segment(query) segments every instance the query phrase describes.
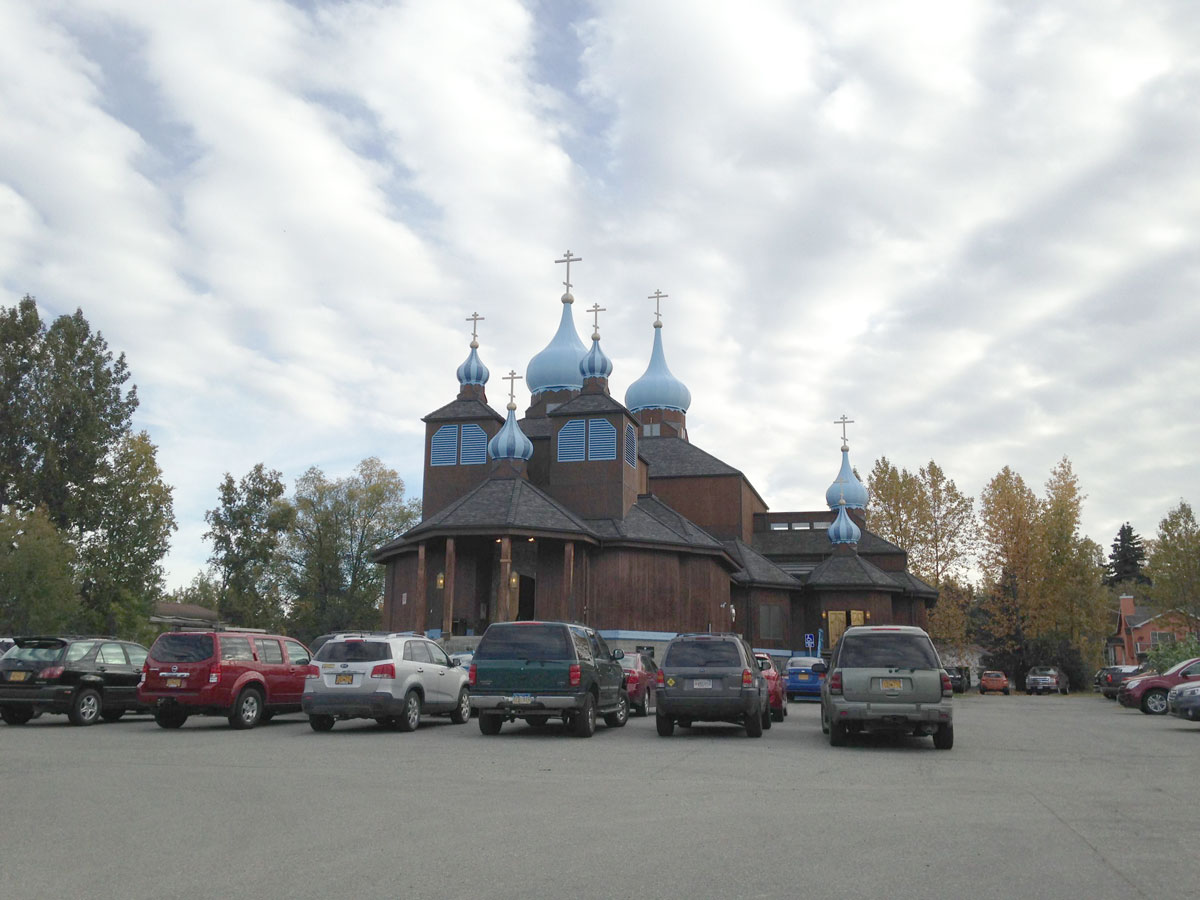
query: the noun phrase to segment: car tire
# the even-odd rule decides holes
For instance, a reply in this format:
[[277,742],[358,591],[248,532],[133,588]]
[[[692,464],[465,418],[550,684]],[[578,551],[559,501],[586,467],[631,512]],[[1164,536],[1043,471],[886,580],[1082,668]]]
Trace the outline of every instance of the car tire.
[[84,688],[76,692],[68,712],[68,718],[71,724],[78,726],[89,726],[94,724],[99,720],[102,710],[102,699],[100,694],[97,690],[90,688]]
[[478,717],[478,723],[481,734],[490,736],[499,734],[503,725],[503,719],[501,715],[481,712]]
[[770,718],[776,722],[782,722],[786,715],[786,705],[778,710],[772,708],[770,712]]
[[1005,687],[1002,691],[1004,696],[1005,694],[1006,696],[1010,694],[1010,689]]
[[1161,715],[1166,714],[1168,710],[1167,701],[1167,691],[1162,689],[1153,689],[1148,691],[1143,695],[1140,707],[1142,712],[1149,715]]
[[650,707],[650,691],[648,687],[643,696],[643,699],[641,703],[634,707],[634,714],[639,717],[644,717],[648,716]]
[[821,719],[821,730],[824,735],[828,735],[830,731],[828,718],[827,718],[823,704],[822,704],[820,721]]
[[336,721],[334,716],[328,715],[315,714],[309,716],[309,723],[312,730],[316,732],[328,732],[332,730]]
[[629,712],[629,705],[627,693],[621,690],[618,699],[618,706],[616,711],[606,714],[604,718],[606,725],[611,728],[615,728],[624,727],[628,720]]
[[761,717],[761,724],[764,731],[769,730],[772,726],[773,722],[769,702],[767,706],[764,710]]
[[582,708],[575,713],[573,720],[573,732],[576,737],[589,738],[594,734],[596,727],[596,704],[595,697],[589,693],[585,695]]
[[420,722],[421,704],[419,695],[413,688],[405,694],[402,713],[398,718],[398,730],[405,732],[414,732],[418,727]]
[[953,725],[949,723],[939,725],[933,736],[934,747],[939,750],[948,750],[953,747],[954,739]]
[[755,738],[761,737],[763,732],[763,724],[761,714],[747,714],[744,719],[744,726],[748,737]]
[[189,716],[185,713],[175,710],[167,711],[164,710],[160,711],[156,711],[154,715],[155,721],[158,726],[165,729],[179,729],[186,721]]
[[103,711],[100,714],[103,721],[111,723],[119,721],[128,712],[124,709],[119,709],[115,710]]
[[236,730],[248,730],[253,728],[260,722],[263,711],[263,693],[256,687],[246,687],[238,696],[228,717],[229,725]]
[[20,725],[24,725],[34,717],[34,711],[30,708],[8,706],[4,707],[0,707],[0,718],[5,724],[15,726]]
[[465,724],[469,721],[471,714],[471,710],[469,698],[469,693],[465,687],[460,692],[457,705],[450,715],[451,721],[455,724]]
[[675,724],[674,720],[660,712],[656,713],[656,724],[657,732],[660,737],[671,737],[674,733]]

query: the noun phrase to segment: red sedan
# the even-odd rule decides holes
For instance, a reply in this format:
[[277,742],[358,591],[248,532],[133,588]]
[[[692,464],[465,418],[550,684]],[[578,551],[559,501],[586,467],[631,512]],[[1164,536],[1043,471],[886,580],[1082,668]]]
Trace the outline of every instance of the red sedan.
[[630,709],[636,716],[646,716],[654,702],[655,682],[657,667],[651,657],[638,653],[628,653],[619,661],[626,675],[626,686]]
[[770,668],[764,670],[763,674],[768,684],[770,714],[773,721],[782,722],[787,714],[787,702],[785,681],[778,671],[772,658],[769,654],[762,652],[755,652],[755,658],[761,660],[766,660],[771,663]]

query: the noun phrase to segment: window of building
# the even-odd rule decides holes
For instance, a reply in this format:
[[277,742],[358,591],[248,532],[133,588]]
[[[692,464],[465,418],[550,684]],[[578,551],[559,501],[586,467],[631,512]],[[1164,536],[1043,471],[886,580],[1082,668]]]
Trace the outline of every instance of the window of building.
[[819,521],[811,523],[814,530],[828,530],[832,523],[825,521]]
[[773,522],[769,524],[772,531],[784,531],[788,530],[788,523],[784,522]]
[[1172,632],[1151,631],[1151,646],[1156,647],[1162,644],[1174,644],[1176,641],[1176,635]]
[[457,425],[444,425],[435,432],[431,440],[430,462],[432,466],[452,466],[457,464],[459,430]]
[[485,431],[478,424],[464,424],[462,427],[461,438],[460,463],[464,465],[479,465],[487,462],[487,447],[488,439]]
[[636,430],[632,424],[627,423],[625,430],[625,462],[632,467],[636,468],[637,462],[637,442]]
[[615,460],[617,456],[617,435],[616,428],[608,421],[604,419],[590,419],[588,423],[588,448],[587,459],[592,460]]
[[759,638],[767,640],[784,640],[784,610],[779,604],[759,603]]
[[792,530],[811,530],[812,526],[810,522],[792,522],[791,525]]
[[658,423],[654,423],[650,424],[644,424],[642,427],[643,436],[652,437],[661,436],[661,425]]
[[558,434],[558,461],[565,462],[583,461],[585,457],[585,420],[571,420],[563,425]]

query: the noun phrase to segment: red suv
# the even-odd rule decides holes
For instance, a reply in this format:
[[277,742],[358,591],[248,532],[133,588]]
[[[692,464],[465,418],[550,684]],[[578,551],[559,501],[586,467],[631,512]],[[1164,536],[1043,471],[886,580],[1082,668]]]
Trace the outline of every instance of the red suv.
[[311,655],[307,647],[293,639],[277,635],[226,631],[222,632],[167,632],[157,638],[143,667],[138,692],[139,701],[153,709],[157,724],[164,728],[180,728],[191,714],[226,716],[234,729],[249,729],[278,713],[299,712]]
[[1161,674],[1149,674],[1128,679],[1120,685],[1117,698],[1121,706],[1138,709],[1147,714],[1154,715],[1162,715],[1168,712],[1167,694],[1171,689],[1180,685],[1200,683],[1200,657],[1182,661]]
[[647,716],[653,703],[654,693],[654,685],[657,667],[650,656],[640,653],[628,653],[620,660],[620,664],[625,673],[627,694],[631,710],[638,716]]

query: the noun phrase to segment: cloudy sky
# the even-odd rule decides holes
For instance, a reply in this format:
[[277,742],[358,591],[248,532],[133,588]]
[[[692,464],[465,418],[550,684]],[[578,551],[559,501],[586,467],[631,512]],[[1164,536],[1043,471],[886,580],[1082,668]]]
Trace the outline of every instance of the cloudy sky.
[[1147,538],[1180,497],[1200,504],[1200,4],[1189,2],[716,3],[378,2],[0,0],[0,305],[34,294],[46,319],[78,308],[128,360],[142,401],[134,422],[155,440],[181,523],[168,564],[170,586],[187,583],[207,558],[203,519],[225,471],[239,477],[260,460],[292,481],[313,464],[335,477],[377,455],[420,493],[424,415],[454,398],[475,310],[493,407],[504,409],[503,371],[524,369],[558,326],[564,249],[584,257],[572,270],[577,313],[598,301],[616,397],[644,371],[652,341],[653,291],[662,289],[668,363],[693,392],[688,428],[694,442],[744,471],[774,510],[817,508],[839,465],[839,415],[850,415],[852,459],[864,474],[880,455],[914,470],[933,458],[973,497],[1006,464],[1039,492],[1056,461],[1069,456],[1088,496],[1083,529],[1106,548],[1125,519]]

